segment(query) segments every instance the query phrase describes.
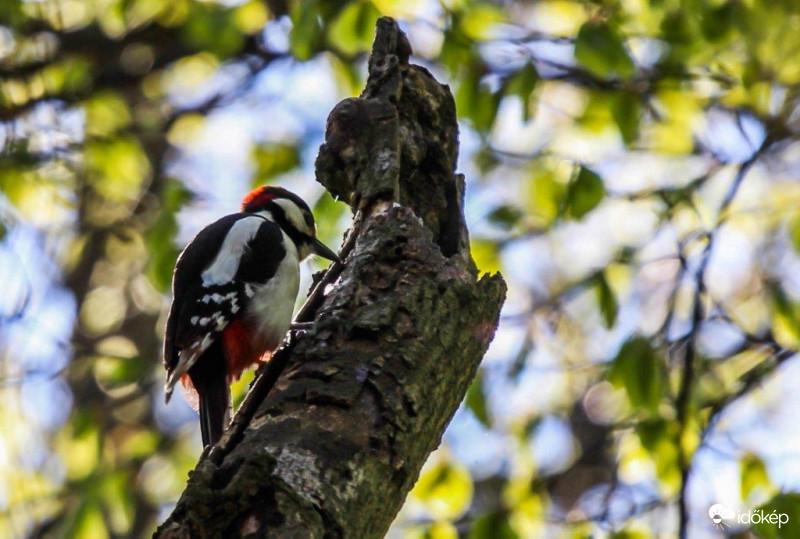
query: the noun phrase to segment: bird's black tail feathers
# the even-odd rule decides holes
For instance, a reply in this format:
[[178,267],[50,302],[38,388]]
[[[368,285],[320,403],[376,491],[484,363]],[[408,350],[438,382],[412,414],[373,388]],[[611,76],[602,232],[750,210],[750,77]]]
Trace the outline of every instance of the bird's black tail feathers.
[[193,384],[198,393],[200,418],[203,446],[216,444],[220,439],[229,420],[231,401],[222,347],[212,345],[198,360],[189,372]]
[[230,399],[229,391],[224,378],[222,379],[220,388],[214,387],[215,393],[199,397],[199,406],[203,446],[216,444],[220,439],[229,419]]

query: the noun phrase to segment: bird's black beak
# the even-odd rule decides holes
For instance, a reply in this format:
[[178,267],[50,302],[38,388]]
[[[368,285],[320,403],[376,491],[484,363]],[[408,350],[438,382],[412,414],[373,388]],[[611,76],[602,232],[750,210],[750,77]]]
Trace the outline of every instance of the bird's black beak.
[[341,263],[340,259],[335,252],[334,252],[319,240],[314,238],[312,242],[314,253],[322,257],[337,263]]

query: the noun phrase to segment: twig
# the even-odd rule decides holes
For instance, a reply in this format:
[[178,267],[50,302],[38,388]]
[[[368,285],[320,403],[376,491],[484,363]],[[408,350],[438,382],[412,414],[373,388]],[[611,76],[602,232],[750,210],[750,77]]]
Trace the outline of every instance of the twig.
[[747,395],[758,386],[764,379],[764,378],[772,373],[787,360],[798,353],[796,350],[783,348],[777,345],[773,346],[766,344],[774,351],[767,361],[772,360],[769,365],[764,366],[763,363],[753,369],[741,378],[743,383],[736,391],[712,402],[708,425],[704,431],[703,438],[707,437],[707,434],[712,431],[718,417],[725,408],[732,403]]
[[770,139],[765,139],[760,148],[746,161],[740,167],[720,206],[717,223],[708,234],[707,242],[702,252],[700,262],[694,276],[696,282],[691,328],[684,338],[686,344],[683,362],[683,372],[681,378],[679,391],[676,400],[677,420],[679,427],[677,438],[679,467],[681,472],[681,485],[678,499],[679,519],[679,538],[684,539],[688,536],[688,481],[691,470],[691,460],[681,445],[688,427],[687,421],[695,379],[696,355],[696,341],[700,326],[706,315],[702,297],[706,294],[705,274],[710,258],[712,248],[718,232],[728,217],[728,211],[741,185],[749,170],[771,143]]

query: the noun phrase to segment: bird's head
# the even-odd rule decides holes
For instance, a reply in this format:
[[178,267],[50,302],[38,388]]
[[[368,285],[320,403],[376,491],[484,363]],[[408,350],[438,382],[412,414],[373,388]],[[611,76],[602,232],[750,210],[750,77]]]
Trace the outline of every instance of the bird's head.
[[300,260],[304,259],[311,254],[315,254],[338,263],[339,259],[335,253],[316,238],[316,229],[314,217],[308,205],[297,195],[281,187],[273,186],[259,186],[246,195],[243,199],[241,208],[243,212],[258,214],[276,223],[290,237],[297,247]]

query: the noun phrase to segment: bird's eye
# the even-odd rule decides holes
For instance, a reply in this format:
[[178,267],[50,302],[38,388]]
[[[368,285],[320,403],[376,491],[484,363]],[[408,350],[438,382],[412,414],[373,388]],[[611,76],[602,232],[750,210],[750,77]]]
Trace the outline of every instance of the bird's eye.
[[314,228],[314,220],[313,216],[309,213],[304,213],[304,217],[305,221],[309,228]]

